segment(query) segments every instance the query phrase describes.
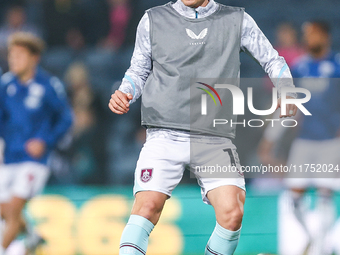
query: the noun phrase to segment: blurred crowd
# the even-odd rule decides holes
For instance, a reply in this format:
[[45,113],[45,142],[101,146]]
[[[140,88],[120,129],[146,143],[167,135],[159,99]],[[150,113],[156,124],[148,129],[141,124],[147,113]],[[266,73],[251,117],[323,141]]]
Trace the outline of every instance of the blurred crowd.
[[8,70],[7,61],[7,40],[12,33],[20,31],[32,33],[44,39],[48,47],[42,59],[42,66],[51,73],[63,79],[75,117],[75,123],[71,133],[64,138],[51,158],[50,163],[53,173],[50,180],[50,184],[99,184],[132,183],[132,171],[144,138],[144,131],[139,124],[140,116],[138,103],[132,110],[128,120],[110,113],[107,107],[107,103],[112,91],[118,88],[119,82],[129,65],[129,59],[132,53],[136,28],[143,13],[135,3],[125,0],[48,0],[6,1],[0,1],[0,66],[4,72]]
[[[7,37],[15,31],[30,32],[43,38],[46,42],[48,47],[42,59],[42,67],[63,80],[75,115],[75,123],[71,133],[65,137],[49,161],[53,171],[49,184],[132,184],[133,174],[137,158],[145,139],[145,131],[140,125],[140,102],[135,103],[127,115],[118,116],[110,112],[107,106],[111,93],[118,88],[130,61],[133,49],[137,25],[145,10],[151,7],[168,2],[159,0],[0,0],[0,66],[4,72],[8,70],[6,56]],[[284,5],[287,1],[277,1],[279,6],[271,6],[271,1],[267,0],[260,4],[247,1],[225,0],[217,2],[232,5],[247,6],[247,11],[252,15],[280,53],[285,57],[289,66],[304,53],[299,31],[303,22],[316,15],[306,7],[304,15],[292,15],[305,5],[308,1],[295,2],[290,4],[291,9],[285,13],[279,10],[280,4]],[[259,163],[256,149],[264,129],[249,130],[240,126],[236,142],[243,165],[253,165]],[[269,89],[272,85],[265,80],[254,85],[255,103],[266,105],[271,99]],[[262,77],[265,73],[251,59],[243,54],[241,72],[243,77]],[[338,16],[335,11],[333,16],[327,16],[332,22],[337,22]],[[188,177],[184,177],[186,182],[196,182]],[[327,0],[339,6],[335,1]],[[286,23],[287,19],[293,23]],[[340,36],[336,33],[335,38]]]

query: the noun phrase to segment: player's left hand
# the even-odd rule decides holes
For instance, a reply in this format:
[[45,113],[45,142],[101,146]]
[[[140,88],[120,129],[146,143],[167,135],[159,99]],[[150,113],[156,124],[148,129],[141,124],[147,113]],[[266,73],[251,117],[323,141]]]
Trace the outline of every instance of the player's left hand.
[[33,158],[37,158],[36,159],[40,158],[45,154],[46,148],[46,144],[43,140],[34,138],[29,140],[28,140],[25,145],[25,149],[28,154]]
[[[286,107],[286,115],[281,115],[280,113],[280,118],[287,117],[291,117],[296,115],[297,111],[297,106],[292,104],[287,104]],[[279,98],[278,101],[277,108],[275,109],[281,108],[281,98]],[[287,99],[294,99],[293,97],[287,96]]]

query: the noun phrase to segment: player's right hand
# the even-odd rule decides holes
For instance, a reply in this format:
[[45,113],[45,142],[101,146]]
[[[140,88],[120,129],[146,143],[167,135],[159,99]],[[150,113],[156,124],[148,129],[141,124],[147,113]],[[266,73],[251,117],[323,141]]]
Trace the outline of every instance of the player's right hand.
[[111,95],[111,98],[108,105],[111,111],[117,114],[121,114],[120,115],[128,112],[130,104],[129,101],[133,99],[133,96],[129,93],[124,93],[118,90],[116,90],[114,94]]
[[26,142],[25,147],[26,152],[33,158],[38,159],[42,157],[45,154],[46,150],[46,144],[43,140],[34,138],[32,138]]

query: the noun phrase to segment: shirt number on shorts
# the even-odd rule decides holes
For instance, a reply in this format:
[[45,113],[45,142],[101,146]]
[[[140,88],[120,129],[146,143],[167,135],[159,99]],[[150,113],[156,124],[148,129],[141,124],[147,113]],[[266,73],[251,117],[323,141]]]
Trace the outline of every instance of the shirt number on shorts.
[[237,154],[236,155],[236,159],[235,157],[232,149],[230,148],[226,148],[228,149],[223,149],[223,151],[228,153],[229,154],[231,166],[236,168],[239,175],[241,175],[243,177],[244,175],[240,170],[237,165],[237,163],[240,164],[239,161]]

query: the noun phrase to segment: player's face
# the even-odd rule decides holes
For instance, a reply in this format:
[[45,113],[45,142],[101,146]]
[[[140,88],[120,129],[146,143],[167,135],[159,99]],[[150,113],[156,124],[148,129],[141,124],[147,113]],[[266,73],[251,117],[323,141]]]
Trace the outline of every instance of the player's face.
[[193,8],[198,8],[196,7],[202,6],[204,7],[208,4],[209,0],[182,0],[183,3],[187,6]]
[[19,76],[19,77],[23,75],[34,68],[35,68],[38,62],[38,56],[37,56],[33,54],[26,48],[22,46],[20,46],[14,45],[9,48],[8,57],[8,63],[10,71]]
[[289,47],[294,46],[297,42],[297,35],[295,30],[291,27],[287,25],[282,25],[277,32],[277,34],[278,44],[283,47]]
[[313,53],[317,53],[321,51],[326,47],[328,47],[329,43],[329,35],[322,30],[317,26],[313,24],[306,24],[303,30],[304,41],[308,51]]

